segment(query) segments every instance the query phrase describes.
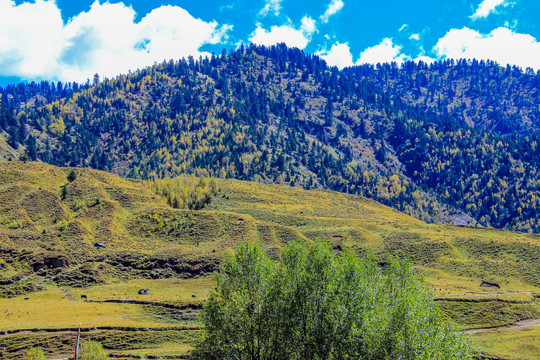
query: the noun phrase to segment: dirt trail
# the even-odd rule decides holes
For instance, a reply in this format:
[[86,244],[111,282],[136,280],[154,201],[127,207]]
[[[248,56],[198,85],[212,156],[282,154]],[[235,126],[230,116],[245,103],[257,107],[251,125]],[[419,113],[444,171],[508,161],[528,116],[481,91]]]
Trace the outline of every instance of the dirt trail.
[[465,333],[468,334],[476,334],[488,331],[495,330],[511,329],[523,327],[540,326],[540,319],[531,319],[527,320],[522,320],[510,325],[496,327],[479,329],[474,329],[466,330]]
[[[506,293],[489,294],[481,293],[468,293],[462,296],[436,297],[433,299],[436,301],[459,302],[501,302],[515,304],[526,304],[531,303],[540,299],[540,294],[533,292],[525,292],[513,291]],[[528,295],[532,297],[529,299],[523,299],[519,300],[510,298],[510,299],[504,298],[507,296],[513,296],[516,295]]]

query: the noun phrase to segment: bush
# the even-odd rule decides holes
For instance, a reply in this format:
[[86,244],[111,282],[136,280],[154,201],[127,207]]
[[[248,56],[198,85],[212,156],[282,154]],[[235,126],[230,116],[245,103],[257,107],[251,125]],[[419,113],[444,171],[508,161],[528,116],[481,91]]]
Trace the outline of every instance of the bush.
[[61,189],[61,196],[60,196],[62,201],[66,199],[68,192],[67,188],[67,184],[65,185],[63,185]]
[[64,231],[69,225],[69,221],[65,219],[62,220],[57,222],[58,228],[60,231]]
[[34,348],[29,349],[25,358],[25,360],[46,360],[45,354],[44,353],[42,349],[38,347]]
[[7,228],[12,229],[18,229],[23,227],[23,222],[20,220],[14,220],[7,224]]
[[108,360],[109,356],[108,355],[101,344],[97,342],[93,341],[85,341],[82,345],[79,352],[79,360]]
[[168,178],[164,179],[154,179],[146,182],[146,186],[157,194],[163,196],[169,205],[174,208],[200,210],[210,203],[219,191],[219,186],[214,178],[209,179],[202,177],[198,178],[192,175],[183,175],[172,179]]
[[336,258],[328,244],[318,240],[311,245],[292,243],[285,248],[280,262],[275,263],[255,244],[247,243],[240,246],[235,254],[225,259],[213,290],[201,313],[201,319],[204,324],[203,337],[193,354],[195,359],[397,359],[472,359],[473,352],[467,339],[443,320],[443,316],[423,282],[416,276],[410,261],[392,257],[383,271],[370,256],[360,259],[346,252]]
[[70,183],[76,180],[78,175],[76,171],[73,168],[69,173],[67,177],[67,179]]
[[76,211],[83,209],[81,210],[87,210],[87,205],[85,201],[83,200],[78,199],[77,197],[73,197],[73,209]]

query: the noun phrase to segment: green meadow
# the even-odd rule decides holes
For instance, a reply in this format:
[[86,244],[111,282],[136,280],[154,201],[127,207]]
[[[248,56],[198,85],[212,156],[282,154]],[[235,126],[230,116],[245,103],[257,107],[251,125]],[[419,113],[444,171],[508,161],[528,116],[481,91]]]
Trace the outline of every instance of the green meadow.
[[[82,327],[82,338],[100,341],[111,354],[124,355],[180,356],[188,353],[199,335],[198,311],[213,285],[212,273],[218,269],[220,260],[242,241],[255,240],[261,243],[268,254],[277,259],[284,245],[295,239],[310,240],[320,238],[330,242],[335,252],[350,251],[360,256],[368,252],[375,255],[383,267],[388,255],[397,253],[411,258],[449,319],[456,322],[461,329],[470,331],[473,340],[486,354],[507,359],[540,359],[540,335],[537,321],[521,322],[540,318],[540,236],[490,229],[427,224],[366,198],[328,191],[310,190],[233,180],[216,180],[220,190],[202,210],[173,208],[145,182],[127,179],[96,170],[60,168],[40,163],[0,162],[0,358],[21,359],[30,346],[41,346],[51,359],[67,357],[72,353],[76,327]],[[499,288],[479,286],[482,281],[499,284]],[[139,289],[150,289],[149,295],[139,295]],[[94,247],[99,242],[106,247]]]

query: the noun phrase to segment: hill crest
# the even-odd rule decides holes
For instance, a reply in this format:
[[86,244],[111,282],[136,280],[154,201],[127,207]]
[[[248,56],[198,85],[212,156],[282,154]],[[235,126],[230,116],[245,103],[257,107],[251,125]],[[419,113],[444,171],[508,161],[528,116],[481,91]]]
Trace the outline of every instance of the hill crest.
[[493,63],[443,61],[431,65],[408,63],[402,65],[360,66],[341,71],[329,67],[318,57],[280,45],[271,47],[250,46],[220,57],[166,62],[89,87],[36,90],[30,86],[5,89],[2,96],[0,127],[6,131],[0,145],[3,155],[11,157],[16,153],[60,166],[81,166],[111,171],[126,177],[145,178],[173,176],[183,173],[293,185],[308,189],[323,188],[367,196],[427,222],[473,224],[524,231],[538,232],[540,202],[538,176],[538,85],[538,75],[500,68]]

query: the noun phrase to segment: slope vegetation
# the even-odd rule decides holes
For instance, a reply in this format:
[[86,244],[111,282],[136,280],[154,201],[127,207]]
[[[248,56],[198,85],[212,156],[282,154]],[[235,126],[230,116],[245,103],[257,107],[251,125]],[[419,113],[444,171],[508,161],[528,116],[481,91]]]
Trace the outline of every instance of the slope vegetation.
[[[169,206],[166,197],[149,190],[156,184],[123,178],[101,171],[77,168],[60,168],[42,163],[0,162],[0,306],[4,312],[0,322],[0,348],[7,348],[3,355],[8,358],[20,358],[29,344],[43,345],[50,354],[68,354],[75,329],[81,324],[84,337],[102,341],[113,354],[179,355],[187,352],[198,335],[196,312],[212,285],[211,273],[216,270],[221,258],[237,244],[246,239],[259,240],[270,255],[277,258],[281,249],[288,241],[299,238],[308,241],[317,237],[330,241],[336,253],[352,251],[360,255],[368,251],[377,255],[383,267],[387,256],[396,252],[411,257],[432,288],[446,314],[464,329],[500,327],[522,320],[539,318],[540,270],[540,240],[538,236],[497,230],[427,224],[374,201],[360,196],[320,190],[307,191],[292,187],[234,180],[216,179],[218,190],[201,210],[180,209]],[[518,344],[507,333],[508,347],[494,342],[489,331],[476,334],[488,354],[504,354],[525,344],[531,353],[540,347],[533,331],[528,333],[521,331]],[[149,329],[142,337],[132,337],[133,329]],[[483,281],[498,284],[499,288],[480,286]],[[139,289],[150,289],[149,295],[139,295]],[[189,180],[168,183],[185,184],[198,183]],[[94,247],[95,242],[106,246]]]

